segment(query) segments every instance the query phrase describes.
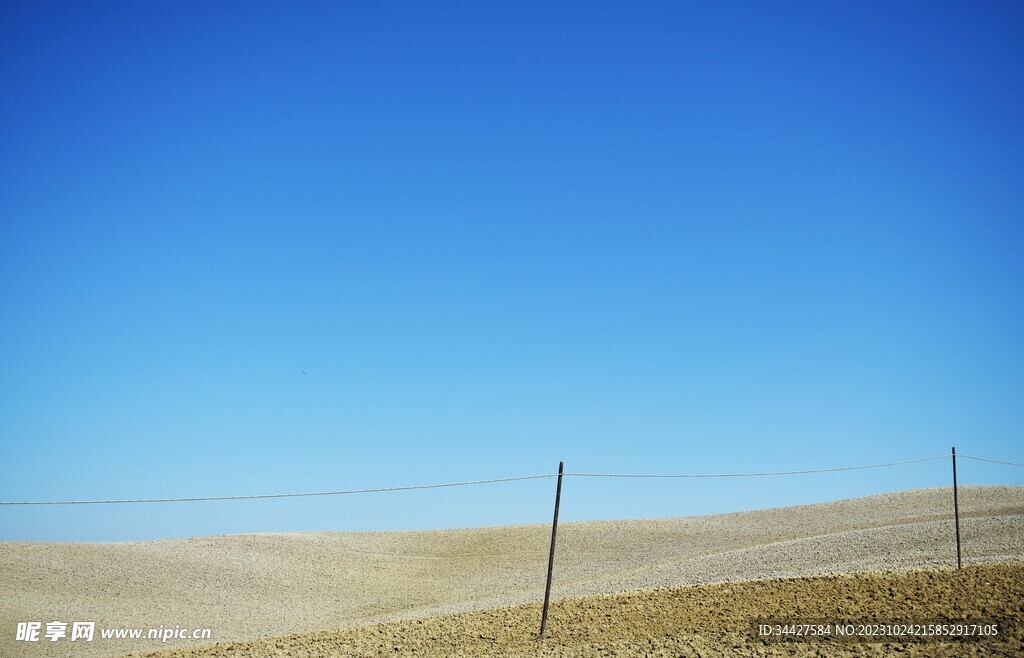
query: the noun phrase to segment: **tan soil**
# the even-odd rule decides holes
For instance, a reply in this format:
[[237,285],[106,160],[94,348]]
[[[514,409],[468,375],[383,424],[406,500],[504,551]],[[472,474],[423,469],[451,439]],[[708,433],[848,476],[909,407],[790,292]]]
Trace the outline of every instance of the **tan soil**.
[[[535,639],[541,607],[531,605],[254,641],[144,655],[165,658],[223,658],[249,656],[256,658],[480,656],[555,656],[578,657],[617,656],[929,656],[1024,656],[1024,563],[973,565],[961,571],[950,569],[834,576],[708,585],[565,600],[553,605],[546,639]],[[767,619],[778,621],[813,620],[830,623],[995,623],[999,633],[996,637],[948,639],[908,638],[885,641],[846,638],[780,642],[757,636],[756,622]]]
[[[98,628],[210,627],[214,642],[242,641],[513,606],[542,601],[550,525],[416,532],[346,533],[279,533],[114,543],[56,543],[0,542],[0,658],[73,657],[95,658],[198,645],[195,640],[96,640],[92,642],[14,642],[17,621],[95,621]],[[955,565],[951,489],[936,487],[812,505],[700,517],[568,523],[560,524],[553,597],[559,599],[708,583],[869,571],[894,571]],[[1024,560],[1024,487],[960,487],[964,556],[967,564]]]

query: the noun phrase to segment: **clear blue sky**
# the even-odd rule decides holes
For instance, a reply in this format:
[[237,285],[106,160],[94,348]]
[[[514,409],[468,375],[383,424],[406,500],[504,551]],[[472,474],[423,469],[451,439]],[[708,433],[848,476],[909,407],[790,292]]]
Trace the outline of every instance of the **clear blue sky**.
[[[0,500],[230,495],[397,485],[552,472],[561,458],[574,471],[689,472],[809,468],[965,453],[1024,462],[1024,10],[1018,2],[679,2],[53,3],[31,0],[0,4]],[[469,489],[284,501],[60,508],[0,508],[0,539],[111,540],[274,530],[404,529],[549,521],[552,480]],[[563,502],[564,519],[684,515],[805,502],[950,482],[945,461],[862,473],[769,480],[645,482],[569,480]],[[963,462],[965,483],[1024,481],[1024,469]]]

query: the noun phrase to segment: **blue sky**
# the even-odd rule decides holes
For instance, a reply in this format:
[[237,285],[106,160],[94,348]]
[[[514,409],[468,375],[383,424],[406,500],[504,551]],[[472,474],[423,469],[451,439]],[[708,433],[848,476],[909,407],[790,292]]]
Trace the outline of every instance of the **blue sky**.
[[[963,453],[1024,462],[1024,185],[1024,13],[1018,3],[603,3],[59,3],[7,1],[0,11],[0,500],[223,495],[372,487],[552,472],[561,458],[574,471],[687,472],[816,468]],[[0,539],[111,540],[275,530],[408,529],[548,521],[553,483],[545,480],[470,489],[282,501],[62,508],[0,508]],[[685,515],[815,501],[949,482],[947,461],[875,471],[771,480],[566,482],[563,519]],[[1024,480],[1024,469],[964,462],[961,481],[1011,484]]]

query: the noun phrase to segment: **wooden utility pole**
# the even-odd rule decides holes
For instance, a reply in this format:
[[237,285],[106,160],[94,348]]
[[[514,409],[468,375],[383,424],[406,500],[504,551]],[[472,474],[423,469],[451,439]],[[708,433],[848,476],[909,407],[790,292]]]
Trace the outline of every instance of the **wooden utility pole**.
[[559,508],[563,474],[564,462],[560,461],[559,465],[554,510],[547,576],[545,593],[539,637],[543,639],[545,632],[547,622],[555,554],[557,530]]
[[955,526],[957,561],[957,565],[958,571],[961,567],[961,544],[959,520],[958,503],[957,471],[956,464],[956,452],[955,445],[952,449],[952,464],[953,484],[954,504]]

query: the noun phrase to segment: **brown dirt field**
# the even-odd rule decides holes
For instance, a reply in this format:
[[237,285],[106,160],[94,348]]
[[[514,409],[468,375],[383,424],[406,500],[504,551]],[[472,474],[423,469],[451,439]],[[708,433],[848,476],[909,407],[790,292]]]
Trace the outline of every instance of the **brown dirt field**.
[[[0,658],[105,658],[163,650],[194,649],[204,643],[235,643],[506,608],[542,601],[550,538],[550,524],[408,532],[346,533],[272,533],[109,543],[0,542],[0,630]],[[556,601],[690,586],[857,573],[899,572],[946,567],[956,562],[950,487],[893,492],[819,504],[693,517],[560,523],[552,598]],[[960,489],[961,531],[965,566],[1024,561],[1024,487],[966,486]],[[96,629],[211,628],[213,640],[103,639],[87,642],[16,642],[15,627],[22,621],[96,621]]]
[[[330,632],[321,632],[136,655],[165,658],[222,658],[248,656],[256,658],[482,656],[496,657],[531,656],[669,656],[692,657],[721,656],[1024,656],[1024,562],[972,565],[958,571],[949,568],[782,579],[703,585],[563,600],[553,604],[546,640],[536,640],[541,606],[530,605],[379,624]],[[760,638],[754,624],[767,619],[780,623],[816,620],[823,623],[998,623],[997,637],[954,639],[915,638],[879,641],[852,638],[787,641]]]

